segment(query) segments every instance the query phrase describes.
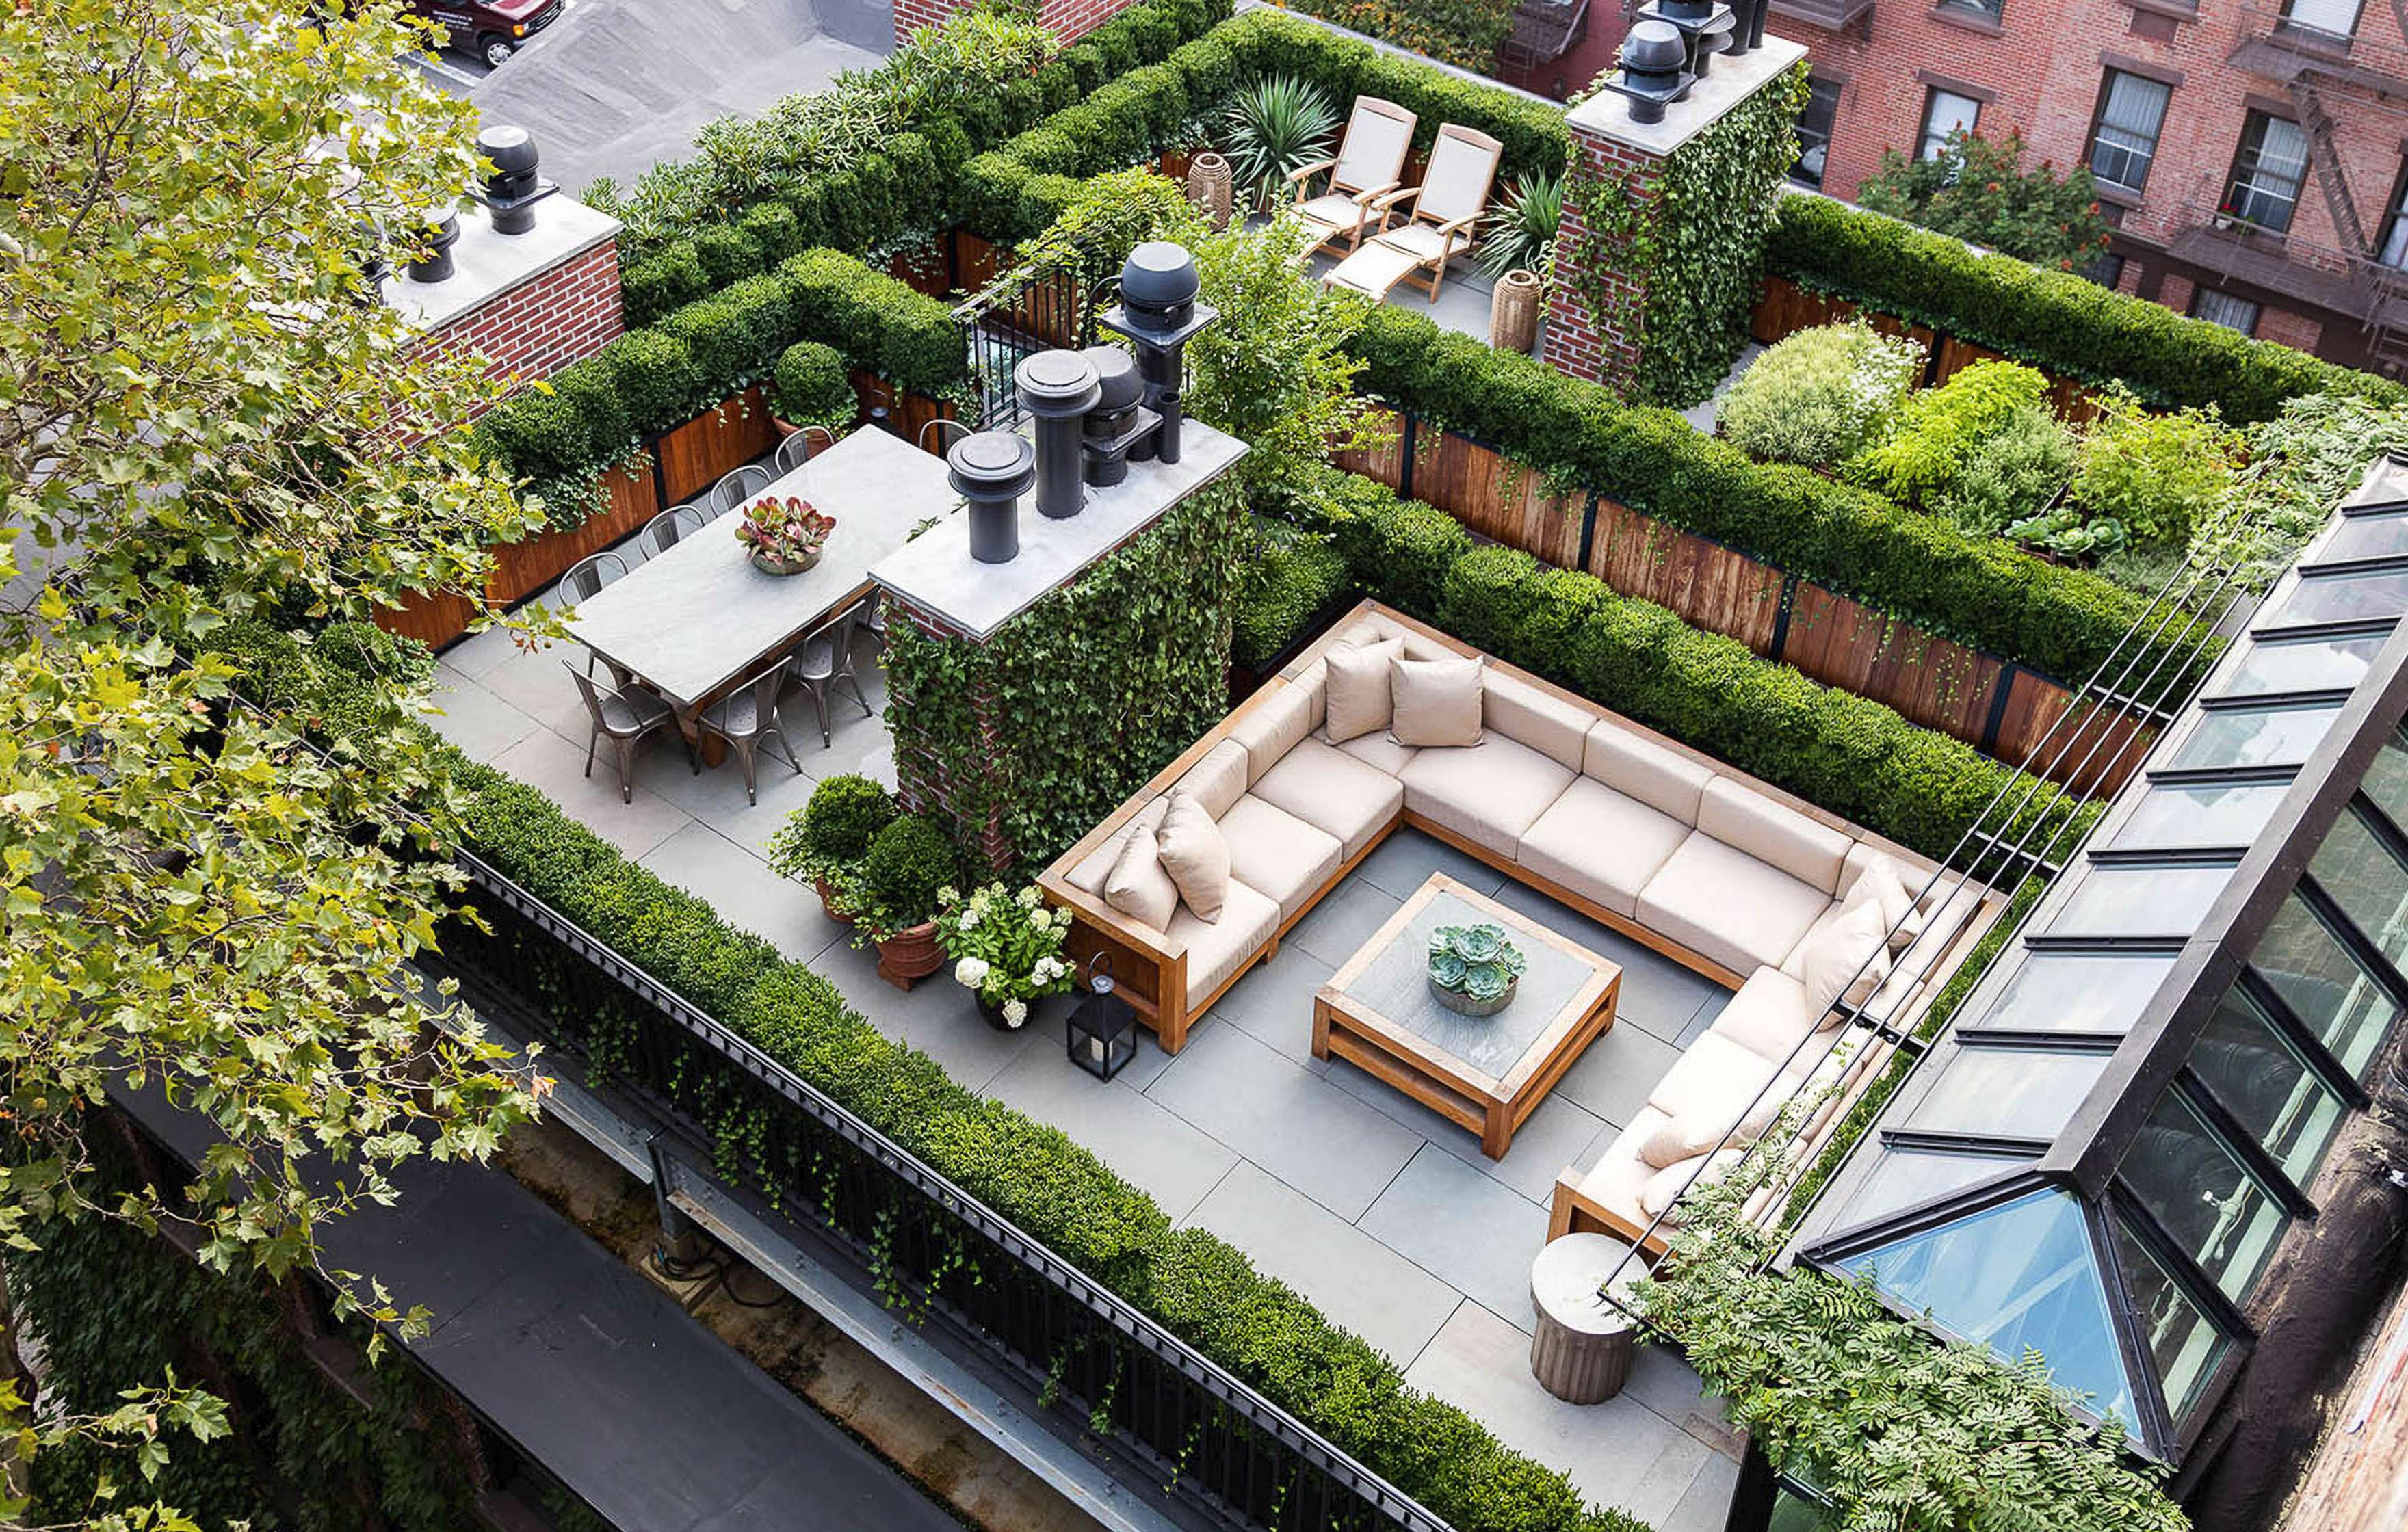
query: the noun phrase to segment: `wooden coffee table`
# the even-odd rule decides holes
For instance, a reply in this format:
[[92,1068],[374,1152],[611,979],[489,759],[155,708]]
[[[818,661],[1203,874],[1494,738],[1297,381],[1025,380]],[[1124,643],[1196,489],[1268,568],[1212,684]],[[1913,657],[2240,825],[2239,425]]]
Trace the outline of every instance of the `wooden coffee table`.
[[[1613,1024],[1622,969],[1614,964],[1443,874],[1434,874],[1315,994],[1312,1052],[1349,1061],[1481,1137],[1484,1153],[1501,1159],[1519,1126],[1590,1043]],[[1513,1000],[1491,1018],[1466,1017],[1441,1006],[1426,986],[1427,946],[1437,927],[1485,923],[1499,925],[1528,960]]]

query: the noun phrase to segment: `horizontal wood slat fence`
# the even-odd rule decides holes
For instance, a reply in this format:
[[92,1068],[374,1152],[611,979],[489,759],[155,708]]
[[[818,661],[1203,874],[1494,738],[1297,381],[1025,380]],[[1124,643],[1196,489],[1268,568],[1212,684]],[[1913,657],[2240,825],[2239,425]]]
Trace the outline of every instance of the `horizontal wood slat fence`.
[[[1490,448],[1408,415],[1390,415],[1396,444],[1378,451],[1340,453],[1338,465],[1446,511],[1477,536],[1527,551],[1547,564],[1593,573],[1615,592],[1662,605],[1694,625],[1735,638],[1761,656],[1793,666],[1812,680],[1884,703],[1918,724],[1950,734],[2003,761],[2019,765],[2076,702],[2069,686],[2026,667],[1924,631],[1711,538],[1675,529],[1596,494],[1552,494],[1544,474],[1518,465]],[[2136,728],[2156,732],[2113,709],[2084,702],[2075,748],[2057,753],[2061,766],[2051,775],[2086,794],[2113,793],[2145,752],[2118,750]],[[2103,734],[2106,749],[2089,748]]]

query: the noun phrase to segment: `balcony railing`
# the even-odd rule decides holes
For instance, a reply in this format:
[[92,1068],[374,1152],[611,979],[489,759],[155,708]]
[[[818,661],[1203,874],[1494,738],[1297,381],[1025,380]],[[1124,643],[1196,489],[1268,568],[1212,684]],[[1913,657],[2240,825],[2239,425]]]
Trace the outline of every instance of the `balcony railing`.
[[2389,6],[2372,0],[2361,6],[2352,34],[2343,35],[2293,19],[2282,5],[2255,0],[2240,9],[2240,43],[2229,60],[2236,66],[2267,79],[2286,82],[2305,75],[2358,85],[2387,94],[2408,96],[2408,39],[2399,35],[2400,22]]
[[2408,271],[2381,263],[2366,253],[2349,251],[2292,233],[2275,233],[2240,216],[2227,201],[2199,197],[2183,205],[2184,228],[2169,243],[2176,258],[2214,270],[2221,275],[2343,313],[2372,326],[2397,318],[2400,306],[2408,302]]

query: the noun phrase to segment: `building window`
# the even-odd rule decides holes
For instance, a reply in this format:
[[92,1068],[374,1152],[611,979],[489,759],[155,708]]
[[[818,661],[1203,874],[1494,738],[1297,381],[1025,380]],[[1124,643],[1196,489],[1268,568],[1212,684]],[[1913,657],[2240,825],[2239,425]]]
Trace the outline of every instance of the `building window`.
[[2285,26],[2345,39],[2353,36],[2362,7],[2362,0],[2285,0],[2281,13]]
[[2126,267],[2126,257],[2112,251],[2104,251],[2078,269],[2077,274],[2100,286],[2112,290],[2120,288]]
[[2257,302],[2217,290],[2200,287],[2196,294],[2190,310],[2191,317],[2247,335],[2254,335],[2262,309]]
[[1918,140],[1917,159],[1928,161],[1940,157],[1950,135],[1959,130],[1969,133],[1976,131],[1982,103],[1969,96],[1935,86],[1928,89]]
[[2402,170],[2395,185],[2374,258],[2384,265],[2396,268],[2408,267],[2408,162],[2403,162]]
[[2287,231],[2302,190],[2308,165],[2308,140],[2297,122],[2252,110],[2246,122],[2221,210],[2229,217],[2277,234]]
[[1839,81],[1811,78],[1809,98],[1795,127],[1800,152],[1789,174],[1789,179],[1806,186],[1820,189],[1827,169],[1828,145],[1834,130],[1842,88]]
[[2091,140],[2089,167],[2100,183],[2138,194],[2144,190],[2162,130],[2172,88],[2161,82],[2112,68],[2104,76]]
[[2004,0],[1942,0],[1940,9],[1976,16],[1996,24],[2002,21]]

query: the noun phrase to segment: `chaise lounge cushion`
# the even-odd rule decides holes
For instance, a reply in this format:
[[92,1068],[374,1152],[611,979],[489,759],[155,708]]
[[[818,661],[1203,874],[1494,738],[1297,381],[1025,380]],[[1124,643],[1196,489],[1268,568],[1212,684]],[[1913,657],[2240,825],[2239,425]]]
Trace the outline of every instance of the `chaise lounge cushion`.
[[1340,839],[1252,794],[1241,796],[1218,823],[1229,850],[1232,878],[1278,902],[1283,920],[1300,911],[1337,871],[1343,858]]
[[1644,927],[1742,975],[1761,966],[1778,966],[1831,901],[1828,895],[1715,838],[1701,827],[1683,842],[1638,896],[1634,918]]
[[1846,855],[1854,843],[1851,838],[1769,797],[1756,789],[1731,778],[1716,777],[1701,791],[1697,823],[1698,829],[1816,890],[1827,899],[1836,895]]
[[1639,893],[1691,833],[1690,827],[1586,776],[1575,779],[1521,838],[1515,858],[1518,865],[1621,916],[1633,916]]
[[1254,784],[1253,795],[1338,839],[1343,858],[1352,858],[1363,850],[1402,809],[1404,785],[1389,773],[1314,737],[1299,743]]
[[1186,949],[1187,999],[1192,1012],[1269,941],[1281,919],[1278,902],[1234,879],[1227,885],[1220,919],[1207,923],[1183,905],[1173,918],[1166,934]]
[[1493,735],[1477,747],[1425,748],[1403,768],[1406,810],[1502,855],[1518,848],[1523,836],[1573,780],[1573,774],[1553,759],[1513,740]]

